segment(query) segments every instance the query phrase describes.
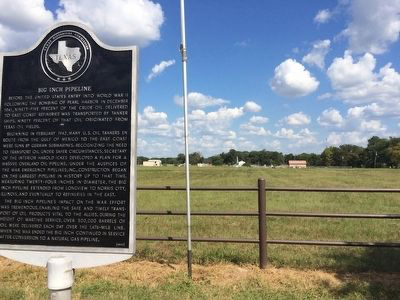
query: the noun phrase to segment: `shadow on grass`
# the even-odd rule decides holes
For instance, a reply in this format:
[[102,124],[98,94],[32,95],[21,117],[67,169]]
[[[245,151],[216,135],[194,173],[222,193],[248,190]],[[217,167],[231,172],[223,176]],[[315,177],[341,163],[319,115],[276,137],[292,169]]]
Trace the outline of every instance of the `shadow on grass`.
[[338,251],[331,252],[328,254],[330,259],[334,259],[336,262],[338,271],[349,272],[380,272],[387,273],[400,272],[400,249],[396,248],[365,248],[362,252],[355,256],[353,251],[348,252]]
[[400,249],[396,248],[366,248],[360,256],[356,256],[340,252],[331,253],[331,258],[335,259],[337,263],[341,265],[340,269],[344,272],[338,274],[338,278],[345,284],[338,290],[334,292],[341,298],[351,295],[358,295],[363,298],[374,299],[400,299],[400,287],[398,283],[400,280]]
[[203,250],[200,255],[195,258],[195,262],[202,265],[206,265],[218,263],[230,263],[238,265],[245,264],[257,264],[258,260],[253,258],[256,258],[250,254],[254,251],[251,251],[252,249],[244,247],[239,252],[237,248],[228,245],[224,248],[216,247],[211,247]]

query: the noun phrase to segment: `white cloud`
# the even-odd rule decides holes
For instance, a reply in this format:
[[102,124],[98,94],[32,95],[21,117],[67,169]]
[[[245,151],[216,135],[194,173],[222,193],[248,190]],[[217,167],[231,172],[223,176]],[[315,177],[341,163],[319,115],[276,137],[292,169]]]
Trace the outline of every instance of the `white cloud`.
[[333,62],[326,72],[331,81],[332,85],[334,89],[341,90],[352,87],[356,85],[358,86],[366,82],[373,80],[374,78],[373,70],[375,69],[376,61],[372,54],[367,53],[356,62],[354,62],[350,51],[346,51],[343,58],[335,58]]
[[245,131],[245,134],[247,134],[259,136],[266,136],[271,135],[271,132],[266,130],[264,127],[255,126],[255,125],[250,123],[240,124],[240,128]]
[[[340,129],[340,133],[336,132],[332,132],[327,139],[327,143],[331,145],[339,145],[345,143],[360,145],[364,145],[367,138],[373,135],[387,135],[387,127],[379,120],[371,120],[370,117],[374,115],[376,116],[379,111],[375,105],[368,105],[370,106],[358,107],[353,107],[348,109],[346,118],[342,117],[339,111],[333,108],[328,109],[323,111],[317,120],[320,125],[326,127],[335,127]],[[355,141],[351,141],[353,137]]]
[[161,6],[149,0],[99,0],[94,2],[90,0],[60,0],[60,6],[55,15],[44,7],[44,0],[0,0],[0,51],[10,51],[23,50],[32,46],[45,31],[56,22],[63,21],[76,21],[85,24],[94,30],[102,41],[113,46],[121,46],[134,45],[145,46],[152,42],[160,39],[160,29],[164,21],[164,15]]
[[237,138],[237,135],[235,131],[230,131],[228,132],[228,136],[227,138],[231,140],[233,140]]
[[243,108],[229,108],[223,107],[218,110],[219,111],[211,112],[207,113],[206,116],[207,120],[214,121],[218,121],[229,120],[240,117],[243,115]]
[[244,110],[247,112],[257,112],[261,111],[262,107],[256,103],[252,101],[247,101],[244,106]]
[[320,118],[318,118],[318,122],[323,126],[330,126],[340,128],[341,132],[331,132],[326,141],[328,145],[354,144],[356,145],[365,146],[369,137],[373,135],[387,135],[386,131],[387,127],[379,120],[371,120],[367,119],[370,110],[374,109],[374,105],[369,107],[355,107],[348,109],[346,119],[343,118],[337,110],[333,109],[327,110],[322,113]]
[[371,134],[386,134],[387,127],[379,120],[370,119],[371,117],[375,117],[380,115],[381,113],[378,108],[374,105],[368,105],[370,106],[359,107],[355,107],[348,109],[347,115],[346,126],[346,131],[353,131],[368,132]]
[[317,118],[318,123],[322,126],[328,127],[331,126],[337,127],[341,127],[343,126],[345,121],[341,115],[339,111],[333,108],[329,108],[331,109],[324,110],[321,115]]
[[155,157],[164,156],[171,152],[172,148],[170,143],[163,141],[151,140],[146,146],[146,150],[145,154],[151,156]]
[[310,53],[303,57],[302,61],[310,65],[314,65],[321,69],[325,68],[325,57],[329,51],[330,49],[330,40],[324,40],[322,41],[317,41],[313,46],[313,48]]
[[363,131],[377,133],[386,131],[386,126],[383,126],[379,120],[371,120],[369,121],[363,120],[360,125],[360,129]]
[[[189,128],[191,144],[204,153],[215,154],[223,149],[227,150],[240,147],[245,150],[257,148],[257,144],[250,140],[242,141],[233,129],[232,124],[234,121],[242,117],[245,113],[245,107],[222,107],[214,111],[208,112],[201,109],[192,110],[189,115]],[[241,131],[245,131],[246,136],[255,137],[264,137],[272,134],[263,127],[257,125],[266,122],[268,119],[260,116],[252,116],[255,118],[250,118],[255,123],[249,122],[240,126]],[[173,137],[182,138],[183,134],[183,121],[181,117],[172,124],[171,134]],[[247,148],[243,146],[248,146]]]
[[267,150],[277,151],[281,149],[281,142],[278,140],[274,140],[271,142],[266,143],[266,146]]
[[342,143],[342,138],[341,134],[335,133],[337,132],[333,132],[331,133],[330,133],[326,140],[329,146],[330,145],[335,145],[333,146],[341,145]]
[[325,10],[320,10],[314,18],[314,22],[318,24],[322,24],[326,23],[330,20],[332,16],[332,12],[328,9],[323,9]]
[[57,19],[60,21],[79,21],[92,27],[101,40],[111,45],[118,46],[134,45],[145,46],[152,42],[160,39],[160,28],[164,21],[164,16],[161,5],[149,0],[97,0],[95,4],[92,0],[60,0],[61,8],[57,10]]
[[[350,108],[348,110],[347,114],[350,119],[362,118],[372,116],[382,116],[386,114],[390,114],[389,110],[387,111],[376,103],[374,103],[364,106],[358,106]],[[397,112],[392,110],[391,112],[395,113]]]
[[382,113],[395,115],[400,113],[400,75],[389,63],[381,68],[378,73],[374,72],[376,61],[372,54],[367,53],[355,62],[352,57],[351,52],[346,51],[343,58],[336,58],[328,69],[327,74],[331,81],[332,86],[335,91],[335,97],[340,99],[349,104],[362,104],[375,103],[375,109],[379,108]]
[[172,128],[168,121],[168,117],[166,113],[162,112],[156,112],[152,106],[148,106],[144,108],[143,114],[138,113],[138,121],[139,133],[160,136],[171,136],[171,132]]
[[158,64],[154,66],[153,67],[150,74],[148,75],[147,80],[147,81],[151,81],[154,78],[158,76],[162,73],[169,67],[175,64],[175,60],[170,60],[166,61],[162,61]]
[[319,82],[313,77],[311,75],[309,71],[305,69],[303,65],[292,59],[288,59],[275,68],[275,73],[274,78],[270,81],[270,85],[271,89],[279,95],[292,98],[297,97],[305,96],[315,91],[319,87]]
[[354,107],[349,109],[348,108],[347,114],[348,118],[352,119],[356,119],[364,117],[365,107]]
[[139,152],[141,150],[144,150],[148,144],[149,143],[145,140],[141,138],[138,138],[137,141],[137,147],[139,148]]
[[24,50],[32,46],[37,40],[45,29],[51,26],[54,21],[54,17],[51,11],[47,10],[44,5],[44,0],[33,0],[29,1],[23,0],[0,0],[0,51],[7,51]]
[[295,132],[291,129],[281,128],[281,129],[277,131],[274,135],[276,137],[290,139],[298,139],[301,137],[297,134],[295,134]]
[[11,29],[17,32],[19,31],[24,32],[31,32],[33,28],[45,28],[49,26],[53,23],[53,15],[50,11],[45,8],[44,4],[44,0],[2,0],[0,3],[0,22],[3,26]]
[[297,143],[291,146],[296,147],[301,147],[318,143],[316,137],[316,133],[311,131],[307,128],[300,130],[299,134],[300,136],[300,140],[296,142]]
[[385,52],[390,44],[395,42],[398,40],[400,29],[400,0],[392,0],[388,1],[376,0],[353,0],[349,2],[350,4],[350,13],[352,17],[352,20],[347,28],[341,34],[349,39],[350,49],[358,53],[369,52],[375,54],[380,54]]
[[144,109],[143,116],[145,119],[151,121],[151,123],[155,123],[157,124],[164,123],[167,119],[167,114],[163,112],[156,112],[154,108],[150,106],[149,106]]
[[255,124],[264,124],[268,122],[268,118],[259,116],[252,116],[249,121],[250,123]]
[[256,144],[252,141],[248,140],[244,138],[242,138],[239,142],[239,144],[237,150],[242,151],[248,151],[257,150],[258,148]]
[[237,149],[237,147],[235,143],[231,141],[225,141],[223,144],[223,148],[225,152],[226,150],[226,152],[230,150],[231,149]]
[[296,143],[294,143],[289,145],[289,148],[298,148],[315,144],[317,144],[316,133],[315,133],[311,131],[307,128],[301,130],[297,133],[296,133],[291,129],[281,128],[281,129],[277,131],[274,135],[276,137],[290,140],[294,142]]
[[367,142],[367,141],[370,136],[366,137],[361,132],[357,131],[352,131],[348,132],[343,132],[339,133],[335,132],[330,133],[326,140],[328,145],[337,146],[344,144],[350,144],[362,146],[366,146]]
[[[230,103],[230,101],[219,98],[215,98],[211,96],[205,95],[201,93],[196,92],[192,92],[188,94],[188,104],[190,107],[203,109],[207,107],[214,106],[219,106]],[[174,102],[178,105],[183,106],[183,97],[176,95],[174,98]]]
[[329,93],[325,93],[323,94],[318,96],[317,98],[318,100],[322,100],[331,99],[333,95],[331,94],[333,93],[331,93],[327,92]]
[[290,115],[283,119],[289,125],[296,125],[294,126],[302,125],[306,125],[310,123],[311,121],[310,117],[305,114],[303,112],[299,112]]
[[209,135],[216,136],[220,139],[232,139],[236,134],[231,128],[231,124],[234,119],[240,118],[243,114],[243,108],[231,108],[223,107],[216,111],[206,113],[205,111],[199,109],[191,111],[189,115],[189,121],[191,135],[197,136],[200,135]]
[[209,151],[217,151],[217,148],[221,147],[220,146],[220,142],[213,137],[215,136],[207,135],[202,135],[204,136],[199,136],[194,139],[192,139],[190,145],[196,149],[200,150],[200,152]]

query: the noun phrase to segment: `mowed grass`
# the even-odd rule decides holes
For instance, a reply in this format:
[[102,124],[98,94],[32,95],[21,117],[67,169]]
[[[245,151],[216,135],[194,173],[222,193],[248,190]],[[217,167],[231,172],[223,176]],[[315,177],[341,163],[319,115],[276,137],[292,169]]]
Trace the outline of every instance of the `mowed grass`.
[[[269,187],[318,187],[341,188],[400,188],[400,170],[390,169],[333,169],[327,168],[287,169],[214,167],[199,168],[191,167],[191,186],[257,186],[257,178],[264,178]],[[268,263],[276,267],[286,267],[306,269],[319,269],[338,272],[349,272],[372,271],[395,272],[400,271],[400,249],[300,246],[268,245]],[[359,219],[267,217],[267,233],[269,239],[340,241],[400,242],[400,220]],[[276,212],[288,211],[295,212],[357,213],[388,214],[400,214],[400,193],[335,193],[267,192],[267,211]],[[258,221],[256,217],[214,217],[192,216],[192,237],[249,238],[258,239]],[[251,264],[258,264],[258,246],[253,244],[193,243],[193,258],[195,263],[206,264],[222,263]],[[219,192],[191,191],[192,211],[257,211],[257,192]],[[157,237],[186,237],[186,216],[137,216],[137,235]],[[138,191],[137,210],[174,211],[186,211],[185,191]],[[182,242],[148,242],[138,241],[136,258],[156,261],[181,262],[186,259],[186,244]],[[184,168],[172,167],[151,168],[139,167],[138,174],[138,186],[185,186]]]
[[[343,274],[310,270],[301,270],[269,267],[262,271],[256,266],[248,265],[218,264],[210,266],[193,265],[193,280],[186,277],[186,264],[163,264],[143,261],[139,262],[128,261],[107,266],[89,269],[77,270],[75,274],[75,282],[73,288],[73,299],[179,299],[333,299],[397,299],[400,294],[399,284],[400,274],[361,273],[355,274]],[[36,299],[48,299],[48,292],[46,288],[46,273],[44,268],[31,267],[16,263],[0,258],[0,299],[5,300]]]
[[[99,268],[76,270],[72,299],[400,299],[400,249],[297,246],[268,245],[268,267],[264,270],[258,269],[258,246],[249,244],[193,243],[193,280],[188,279],[186,274],[186,242],[150,242],[138,241],[136,255],[128,261]],[[380,169],[312,169],[302,170],[251,168],[210,167],[206,168],[191,168],[191,186],[257,186],[257,178],[266,178],[267,186],[280,187],[396,188],[400,188],[400,170]],[[299,218],[268,217],[267,222],[268,239],[314,240],[379,241],[400,242],[400,220],[378,220]],[[267,211],[368,213],[391,214],[400,214],[400,194],[328,193],[309,193],[267,192]],[[0,299],[48,299],[46,269],[24,265],[0,257]],[[258,238],[258,222],[256,217],[203,217],[193,216],[193,237]],[[192,191],[192,211],[257,211],[257,192],[208,192]],[[169,236],[186,237],[186,216],[137,216],[137,236],[165,237]],[[138,191],[137,210],[172,211],[186,211],[185,191]],[[138,186],[185,186],[185,169],[174,167],[148,168],[138,167]]]

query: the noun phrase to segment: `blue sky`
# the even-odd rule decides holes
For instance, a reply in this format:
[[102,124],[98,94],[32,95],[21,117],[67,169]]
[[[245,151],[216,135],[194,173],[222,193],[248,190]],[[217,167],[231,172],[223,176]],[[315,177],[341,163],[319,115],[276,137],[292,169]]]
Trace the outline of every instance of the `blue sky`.
[[[400,136],[400,65],[399,61],[400,1],[372,0],[186,0],[186,15],[190,119],[190,152],[198,151],[207,156],[234,149],[241,150],[273,150],[285,153],[320,152],[326,147],[349,143],[365,146],[369,137],[376,135],[381,137]],[[148,156],[174,156],[184,152],[183,139],[183,110],[180,104],[182,91],[179,45],[181,40],[180,29],[179,0],[0,0],[0,51],[4,52],[24,49],[31,46],[48,27],[59,21],[79,21],[91,27],[101,40],[110,45],[140,45],[139,110],[138,154]]]

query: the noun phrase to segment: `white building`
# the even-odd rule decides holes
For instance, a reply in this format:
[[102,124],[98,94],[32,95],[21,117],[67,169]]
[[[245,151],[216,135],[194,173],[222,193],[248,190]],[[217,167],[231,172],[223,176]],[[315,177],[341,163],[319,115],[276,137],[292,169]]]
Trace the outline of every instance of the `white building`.
[[233,166],[238,168],[243,166],[246,162],[241,160],[240,162],[237,156],[237,161],[235,165]]
[[143,164],[143,166],[154,167],[158,167],[162,166],[161,160],[147,160],[149,161],[144,161]]
[[197,167],[210,167],[211,165],[212,164],[204,163],[199,163],[198,162]]

